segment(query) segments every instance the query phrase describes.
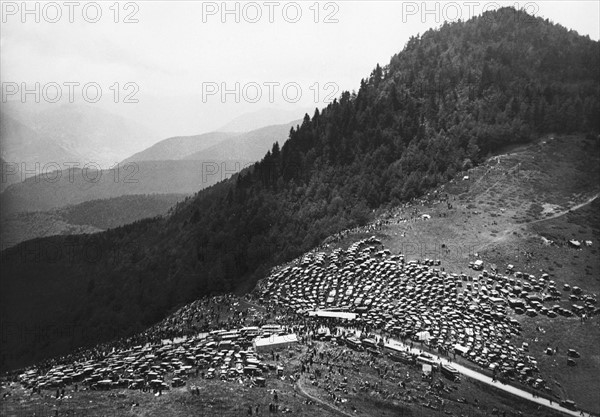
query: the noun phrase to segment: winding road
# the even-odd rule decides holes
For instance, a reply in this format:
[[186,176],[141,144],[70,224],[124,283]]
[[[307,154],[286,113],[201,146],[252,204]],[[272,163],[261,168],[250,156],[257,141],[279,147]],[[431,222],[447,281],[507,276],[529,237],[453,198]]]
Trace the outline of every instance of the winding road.
[[[444,358],[432,353],[428,352],[433,357],[435,361],[439,361],[443,364],[447,364],[457,369],[460,374],[487,384],[495,388],[517,396],[525,400],[544,406],[571,416],[579,416],[592,417],[593,415],[584,412],[571,410],[560,406],[557,402],[540,397],[535,397],[530,393],[514,386],[505,384],[492,380],[492,378],[486,375]],[[397,340],[389,339],[389,343],[397,345],[404,350],[408,349],[412,353],[419,354],[420,350],[415,348],[411,348]]]
[[[593,417],[593,415],[580,411],[576,411],[565,408],[559,405],[559,403],[540,397],[534,397],[531,393],[513,386],[494,381],[488,376],[457,363],[428,352],[433,357],[435,361],[452,366],[462,375],[481,382],[503,391],[519,397],[530,402],[543,406],[562,413],[576,417],[584,416],[585,417]],[[347,416],[352,415],[308,393],[302,385],[300,379],[296,384],[302,395],[316,402],[329,409],[340,413]],[[423,349],[411,348],[399,341],[393,339],[389,339],[389,343],[397,346],[401,349],[416,354],[421,353]]]

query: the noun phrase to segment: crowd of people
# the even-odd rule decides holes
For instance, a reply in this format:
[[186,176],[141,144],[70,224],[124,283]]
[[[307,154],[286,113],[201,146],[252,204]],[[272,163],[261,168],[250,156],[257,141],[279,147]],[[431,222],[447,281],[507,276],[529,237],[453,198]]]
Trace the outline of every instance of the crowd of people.
[[[128,351],[158,356],[147,363],[150,367],[157,366],[162,352],[173,354],[183,345],[185,352],[175,354],[179,360],[196,352],[193,345],[213,340],[208,336],[215,330],[238,330],[250,326],[259,328],[270,323],[279,324],[283,334],[296,334],[300,343],[309,347],[292,377],[293,381],[309,374],[313,384],[324,388],[334,404],[340,403],[349,389],[375,391],[384,398],[394,398],[400,394],[368,382],[348,389],[346,373],[348,369],[361,369],[357,364],[368,362],[370,367],[380,360],[373,352],[345,349],[340,352],[319,348],[313,343],[327,335],[342,343],[348,338],[374,339],[379,350],[394,337],[411,347],[415,344],[455,359],[457,353],[465,359],[486,369],[493,364],[494,379],[515,379],[543,390],[548,390],[537,369],[535,359],[511,342],[511,338],[520,333],[520,325],[507,314],[507,300],[519,295],[500,291],[512,288],[505,277],[493,272],[485,277],[449,274],[429,259],[408,261],[400,254],[392,254],[374,237],[356,242],[347,249],[329,250],[329,245],[353,234],[374,232],[393,222],[414,219],[418,212],[404,213],[400,211],[367,226],[348,230],[337,234],[318,248],[289,263],[273,269],[270,275],[259,284],[254,292],[241,297],[230,294],[202,298],[182,307],[160,322],[141,333],[99,344],[91,348],[80,348],[67,355],[42,361],[33,366],[8,375],[14,381],[23,381],[23,375],[39,377],[79,364],[79,369],[90,363],[119,366]],[[408,381],[400,377],[401,365],[378,365],[378,376],[396,381],[404,388]],[[356,313],[356,319],[311,317],[306,313],[318,310]],[[193,360],[182,360],[180,364],[193,367],[197,376],[203,366],[195,356]],[[64,395],[65,382],[53,387],[57,396]],[[147,390],[151,381],[145,377],[144,383],[134,387]],[[31,386],[34,393],[41,394],[39,384]],[[277,401],[268,410],[277,413]],[[163,370],[159,377],[164,379],[168,371]],[[542,290],[548,290],[548,283],[543,283]],[[524,284],[525,278],[513,286]],[[273,353],[272,361],[280,361]]]

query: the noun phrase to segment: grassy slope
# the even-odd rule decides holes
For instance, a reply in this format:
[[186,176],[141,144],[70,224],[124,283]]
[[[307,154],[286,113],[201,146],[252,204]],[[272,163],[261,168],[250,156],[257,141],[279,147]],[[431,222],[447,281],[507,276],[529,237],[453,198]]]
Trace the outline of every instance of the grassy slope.
[[[597,249],[600,242],[600,198],[586,205],[600,190],[598,153],[582,137],[558,137],[553,140],[546,138],[534,144],[515,149],[499,158],[493,157],[487,163],[468,172],[469,180],[458,180],[440,188],[439,193],[448,193],[453,209],[448,209],[446,203],[437,204],[420,201],[403,210],[404,216],[416,208],[417,212],[431,214],[431,221],[417,220],[391,225],[384,229],[384,244],[393,251],[402,251],[410,258],[426,257],[440,259],[448,272],[474,273],[466,267],[478,254],[488,268],[490,264],[497,264],[502,273],[507,264],[515,264],[515,270],[533,274],[539,278],[543,272],[548,272],[560,290],[564,283],[580,286],[585,293],[599,294],[600,290],[600,262]],[[516,315],[524,329],[521,339],[530,343],[532,354],[538,359],[541,372],[553,383],[552,389],[573,399],[584,408],[599,412],[600,406],[597,394],[600,390],[600,353],[596,345],[600,337],[600,327],[597,317],[584,323],[577,317],[551,319],[543,315],[532,319]],[[576,367],[567,367],[565,353],[571,347],[583,354]],[[592,240],[592,246],[576,251],[565,244],[569,239]],[[557,356],[547,356],[543,352],[548,344],[559,349]],[[564,294],[560,305],[570,309],[572,304]],[[543,243],[542,236],[557,243],[548,246]],[[571,213],[568,209],[580,204],[585,204]],[[446,245],[451,251],[447,254],[441,244]],[[544,303],[548,308],[556,303]],[[434,192],[428,196],[433,202]],[[527,258],[526,252],[534,254]]]

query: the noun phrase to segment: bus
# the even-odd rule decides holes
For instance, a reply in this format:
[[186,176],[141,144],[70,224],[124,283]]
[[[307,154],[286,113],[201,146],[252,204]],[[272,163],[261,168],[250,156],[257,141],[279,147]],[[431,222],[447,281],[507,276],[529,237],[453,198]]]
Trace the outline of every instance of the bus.
[[249,333],[255,333],[260,331],[260,328],[256,326],[252,326],[248,327],[244,327],[239,330],[242,335],[245,335]]
[[384,352],[385,352],[391,355],[391,354],[406,353],[406,348],[400,345],[388,343],[384,345]]
[[401,362],[407,364],[414,364],[414,357],[408,353],[402,346],[394,344],[385,344],[383,349],[386,354],[390,357],[390,359],[396,362]]
[[363,346],[359,340],[355,338],[351,337],[346,339],[346,343],[348,347],[354,350],[358,351],[362,351],[364,350]]
[[426,353],[421,353],[417,358],[417,362],[423,364],[431,365],[433,369],[437,369],[437,363],[432,356]]
[[261,332],[259,327],[254,326],[252,327],[245,327],[240,330],[240,334],[247,340],[252,340],[256,338],[257,337],[259,337]]
[[440,368],[442,374],[447,378],[453,381],[456,381],[460,379],[458,370],[449,365],[443,364],[442,364]]
[[367,347],[374,348],[378,348],[377,342],[373,339],[369,339],[367,338],[362,340],[362,344],[366,349]]
[[232,330],[234,331],[229,331],[221,333],[219,336],[221,341],[233,341],[238,339],[240,335],[238,331],[236,330]]
[[262,325],[261,330],[264,332],[268,332],[272,334],[276,334],[282,331],[283,331],[283,327],[281,325],[273,324]]

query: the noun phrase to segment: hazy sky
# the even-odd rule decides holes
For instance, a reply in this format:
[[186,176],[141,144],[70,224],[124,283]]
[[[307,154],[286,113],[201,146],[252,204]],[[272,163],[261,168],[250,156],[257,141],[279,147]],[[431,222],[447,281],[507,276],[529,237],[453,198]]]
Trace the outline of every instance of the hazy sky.
[[[14,86],[24,83],[31,89],[36,81],[46,88],[44,97],[53,100],[56,93],[55,82],[61,87],[62,97],[58,103],[68,103],[69,88],[64,82],[81,83],[72,87],[76,102],[83,102],[82,85],[94,82],[103,90],[99,104],[111,111],[132,117],[165,134],[190,134],[217,128],[236,115],[267,107],[282,108],[320,108],[342,91],[356,89],[361,78],[368,76],[376,63],[387,64],[391,56],[402,49],[409,37],[438,26],[445,20],[465,19],[500,5],[515,5],[594,39],[599,40],[600,3],[596,1],[498,2],[375,2],[371,1],[335,2],[202,2],[182,1],[120,2],[116,8],[112,2],[77,2],[73,9],[63,3],[28,2],[29,13],[24,15],[21,2],[3,1],[0,33],[1,59],[0,67],[4,99]],[[92,85],[87,91],[86,99],[94,100],[96,88]],[[129,92],[138,103],[124,103]],[[222,96],[223,86],[233,92]],[[118,89],[118,104],[113,103]],[[25,100],[34,101],[31,94]]]

